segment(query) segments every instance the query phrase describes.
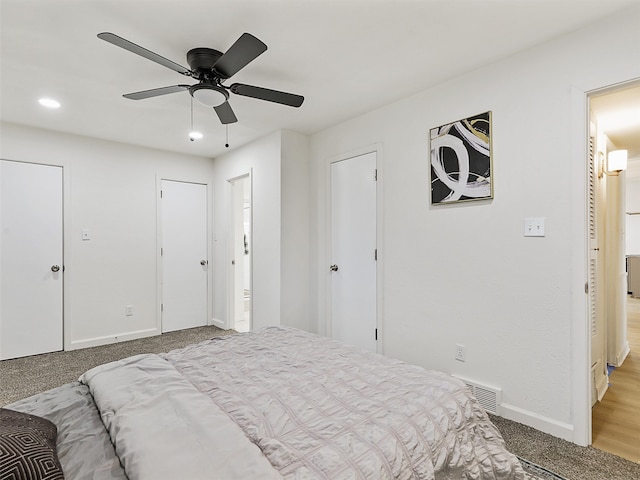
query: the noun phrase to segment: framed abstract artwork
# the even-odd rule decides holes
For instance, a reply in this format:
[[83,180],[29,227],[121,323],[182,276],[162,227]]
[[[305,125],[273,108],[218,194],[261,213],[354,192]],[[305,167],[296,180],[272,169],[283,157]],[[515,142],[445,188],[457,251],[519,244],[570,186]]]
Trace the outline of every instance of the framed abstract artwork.
[[453,122],[430,130],[430,156],[431,204],[447,204],[457,202],[489,199],[493,198],[492,161],[491,138],[492,133],[491,122],[491,111],[483,113]]

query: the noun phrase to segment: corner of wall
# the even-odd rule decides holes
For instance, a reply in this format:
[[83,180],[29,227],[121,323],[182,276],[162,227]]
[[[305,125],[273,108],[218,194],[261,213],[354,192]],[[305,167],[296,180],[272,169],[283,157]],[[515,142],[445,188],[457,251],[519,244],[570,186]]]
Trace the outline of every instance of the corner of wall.
[[281,130],[281,136],[281,251],[281,320],[283,324],[311,331],[315,330],[311,327],[309,302],[310,294],[310,261],[309,232],[309,147],[310,141],[308,136],[291,130]]

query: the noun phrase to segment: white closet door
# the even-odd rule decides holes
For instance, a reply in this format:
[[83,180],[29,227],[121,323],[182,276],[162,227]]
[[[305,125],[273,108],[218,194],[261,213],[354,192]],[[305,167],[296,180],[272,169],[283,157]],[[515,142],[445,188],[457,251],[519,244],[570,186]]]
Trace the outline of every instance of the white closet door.
[[63,346],[63,208],[62,167],[17,162],[1,160],[0,168],[0,360],[62,350]]
[[176,181],[162,180],[161,212],[162,216],[162,331],[166,332],[207,325],[208,298],[208,262],[207,233],[208,229],[207,198],[207,185]]
[[376,153],[370,153],[331,164],[331,251],[332,259],[331,274],[331,328],[333,337],[344,342],[375,352],[377,347],[376,254]]

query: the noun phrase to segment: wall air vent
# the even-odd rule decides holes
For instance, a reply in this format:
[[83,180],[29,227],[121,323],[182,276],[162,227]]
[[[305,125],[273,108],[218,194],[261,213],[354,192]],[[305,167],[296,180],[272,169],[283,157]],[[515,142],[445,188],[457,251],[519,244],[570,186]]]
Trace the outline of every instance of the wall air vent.
[[483,408],[489,413],[500,416],[501,412],[501,400],[502,390],[497,388],[481,384],[456,375],[452,375],[456,378],[464,382],[471,390],[473,394]]

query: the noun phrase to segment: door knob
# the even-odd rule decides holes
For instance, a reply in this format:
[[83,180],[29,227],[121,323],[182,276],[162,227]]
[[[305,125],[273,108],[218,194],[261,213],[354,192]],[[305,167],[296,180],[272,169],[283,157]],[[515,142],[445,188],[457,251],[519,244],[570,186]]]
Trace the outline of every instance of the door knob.
[[334,272],[338,271],[338,266],[334,264],[335,265],[331,265],[330,268],[331,271]]
[[205,266],[207,263],[207,261],[205,260],[201,260],[200,263],[200,265]]
[[56,265],[52,265],[51,267],[51,271],[54,272],[58,272],[60,270],[60,266]]

